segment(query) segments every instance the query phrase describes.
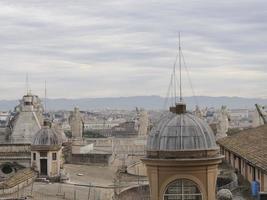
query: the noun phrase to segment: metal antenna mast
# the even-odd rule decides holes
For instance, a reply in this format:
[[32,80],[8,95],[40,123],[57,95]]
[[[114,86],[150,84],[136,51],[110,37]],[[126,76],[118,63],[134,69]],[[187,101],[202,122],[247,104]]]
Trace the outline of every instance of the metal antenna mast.
[[46,110],[47,104],[46,106],[47,100],[47,93],[46,80],[45,81],[45,93],[44,106],[44,110],[46,114]]
[[29,82],[28,73],[26,73],[26,93],[28,96],[29,92]]
[[173,87],[174,91],[174,106],[177,102],[176,101],[177,97],[176,90],[176,68],[177,56],[176,58],[173,69],[173,85],[174,89]]
[[179,79],[180,83],[180,92],[179,90],[180,94],[180,102],[182,102],[182,72],[181,57],[181,48],[180,35],[180,31],[179,34],[179,69],[180,81]]

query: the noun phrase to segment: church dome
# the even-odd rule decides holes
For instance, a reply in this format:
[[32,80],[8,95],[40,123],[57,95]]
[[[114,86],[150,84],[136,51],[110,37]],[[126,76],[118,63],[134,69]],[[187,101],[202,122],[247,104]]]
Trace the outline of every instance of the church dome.
[[185,104],[179,104],[175,107],[171,108],[172,112],[170,112],[163,117],[157,125],[157,126],[153,128],[148,138],[147,143],[147,151],[175,151],[198,150],[204,150],[217,149],[217,147],[213,132],[212,131],[208,124],[201,119],[185,111]]
[[61,146],[62,144],[62,142],[61,137],[59,137],[57,132],[53,129],[48,126],[44,126],[43,128],[36,133],[33,139],[32,145],[35,146]]

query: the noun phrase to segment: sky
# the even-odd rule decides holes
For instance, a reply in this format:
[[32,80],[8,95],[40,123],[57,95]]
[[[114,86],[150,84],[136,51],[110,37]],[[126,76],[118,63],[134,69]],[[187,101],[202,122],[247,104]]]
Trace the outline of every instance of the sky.
[[[267,2],[263,0],[226,0],[222,1],[206,0],[139,0],[107,0],[103,1],[89,0],[19,0],[0,0],[0,23],[1,27],[0,36],[0,99],[19,99],[26,91],[26,75],[28,74],[31,92],[44,97],[44,84],[46,80],[48,98],[74,98],[155,95],[166,96],[174,62],[178,47],[178,33],[181,32],[181,46],[189,74],[183,67],[183,96],[201,95],[208,96],[231,96],[267,98]],[[192,82],[194,93],[190,86],[190,78]]]

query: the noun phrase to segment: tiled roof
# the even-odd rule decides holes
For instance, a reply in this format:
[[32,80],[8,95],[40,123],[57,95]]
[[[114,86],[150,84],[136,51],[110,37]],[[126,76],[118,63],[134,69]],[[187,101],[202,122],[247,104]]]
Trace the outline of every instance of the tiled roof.
[[267,171],[267,125],[264,125],[257,128],[248,129],[248,130],[241,131],[235,135],[224,138],[217,141],[219,145],[224,147],[239,156],[247,160],[253,165],[260,168],[265,171]]

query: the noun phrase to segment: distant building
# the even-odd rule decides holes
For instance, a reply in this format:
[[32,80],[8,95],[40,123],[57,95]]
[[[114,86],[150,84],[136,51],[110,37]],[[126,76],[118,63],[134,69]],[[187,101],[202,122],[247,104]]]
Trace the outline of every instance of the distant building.
[[123,123],[122,123],[117,126],[114,126],[111,130],[111,135],[115,137],[130,137],[137,136],[138,134],[138,127],[135,125],[137,125],[135,121],[127,121]]
[[247,109],[231,109],[229,112],[230,117],[232,118],[230,119],[236,120],[234,119],[238,120],[244,118],[248,118],[249,116],[249,110]]
[[224,138],[217,141],[220,146],[221,152],[225,156],[225,160],[231,165],[242,175],[250,182],[258,182],[260,186],[260,191],[264,191],[267,192],[267,125],[264,125],[257,128],[252,128],[247,130],[241,131],[235,135]]
[[147,168],[147,172],[150,186],[150,196],[152,200],[167,200],[180,199],[203,200],[215,200],[216,182],[218,171],[218,165],[221,161],[222,157],[219,152],[219,148],[216,144],[214,136],[212,131],[204,121],[193,115],[186,112],[186,108],[184,104],[180,103],[171,108],[172,113],[169,113],[164,117],[160,121],[152,130],[148,138],[147,145],[147,152],[146,157],[142,160],[145,164]]
[[10,113],[8,112],[0,112],[0,128],[3,127],[7,127],[9,121],[10,115]]
[[[101,119],[96,119],[92,120],[86,121],[84,123],[84,130],[98,131],[105,130],[110,130],[114,127],[119,125],[122,121],[123,120],[112,120],[112,121]],[[124,119],[123,122],[125,121]]]

